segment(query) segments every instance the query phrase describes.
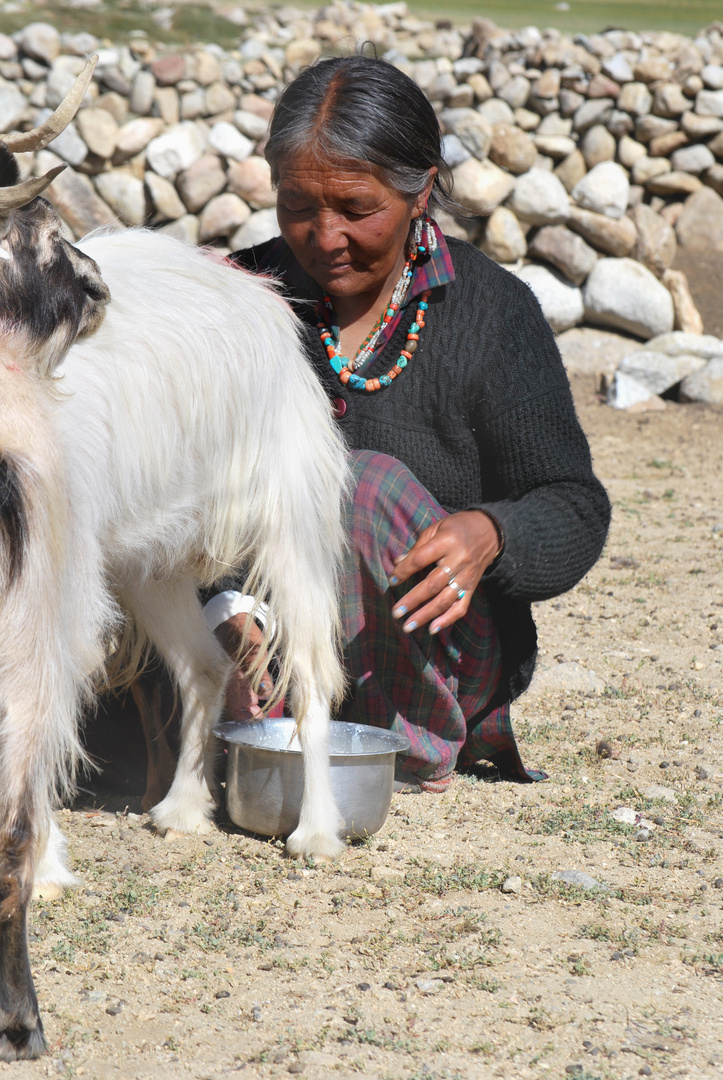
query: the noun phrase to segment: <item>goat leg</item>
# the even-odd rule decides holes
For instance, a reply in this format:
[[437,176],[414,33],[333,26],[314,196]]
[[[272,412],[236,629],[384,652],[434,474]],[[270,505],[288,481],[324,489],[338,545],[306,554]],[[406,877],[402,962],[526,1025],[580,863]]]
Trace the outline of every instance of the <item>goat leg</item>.
[[32,881],[31,861],[32,835],[29,823],[23,822],[5,830],[0,841],[0,1062],[37,1058],[47,1049],[29,962],[26,926],[28,900]]
[[164,798],[171,786],[176,768],[176,758],[167,737],[167,727],[173,711],[164,720],[163,709],[162,679],[159,673],[139,676],[131,685],[130,689],[133,700],[138,710],[147,750],[147,767],[146,790],[142,800],[142,809],[147,812]]

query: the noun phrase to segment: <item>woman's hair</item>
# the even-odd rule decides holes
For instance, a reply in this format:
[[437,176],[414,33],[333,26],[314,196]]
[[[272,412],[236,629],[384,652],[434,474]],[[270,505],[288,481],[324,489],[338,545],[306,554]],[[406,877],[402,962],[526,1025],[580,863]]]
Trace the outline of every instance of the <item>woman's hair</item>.
[[428,205],[431,213],[439,208],[454,211],[454,203],[450,196],[452,184],[450,171],[442,157],[440,133],[437,117],[429,101],[414,81],[391,64],[381,59],[357,55],[319,61],[305,70],[283,90],[274,111],[264,155],[271,168],[272,183],[277,184],[282,163],[309,149],[337,164],[342,162],[363,163],[373,168],[391,188],[411,200],[423,190],[428,182],[430,167],[438,168]]

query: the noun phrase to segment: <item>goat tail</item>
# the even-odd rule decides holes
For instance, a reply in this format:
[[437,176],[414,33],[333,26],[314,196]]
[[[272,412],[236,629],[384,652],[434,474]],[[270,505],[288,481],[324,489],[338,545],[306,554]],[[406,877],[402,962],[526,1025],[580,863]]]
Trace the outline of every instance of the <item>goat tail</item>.
[[27,541],[28,528],[27,511],[24,495],[21,460],[11,453],[0,451],[0,568],[6,589],[12,587],[18,580],[21,575]]

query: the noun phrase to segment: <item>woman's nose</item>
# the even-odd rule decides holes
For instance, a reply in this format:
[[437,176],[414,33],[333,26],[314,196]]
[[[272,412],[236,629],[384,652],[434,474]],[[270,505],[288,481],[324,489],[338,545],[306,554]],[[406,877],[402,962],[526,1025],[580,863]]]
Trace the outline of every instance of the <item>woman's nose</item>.
[[318,216],[314,224],[312,243],[318,250],[325,253],[332,253],[346,247],[346,239],[338,216],[324,214]]

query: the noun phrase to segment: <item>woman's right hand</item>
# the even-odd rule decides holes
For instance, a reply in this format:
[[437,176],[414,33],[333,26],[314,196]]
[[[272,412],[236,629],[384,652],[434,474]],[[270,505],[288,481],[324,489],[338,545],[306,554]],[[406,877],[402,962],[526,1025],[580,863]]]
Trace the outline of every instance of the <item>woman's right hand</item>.
[[258,694],[252,687],[246,672],[253,664],[257,657],[262,644],[263,635],[255,620],[251,621],[248,633],[246,650],[239,659],[239,648],[246,623],[250,616],[244,612],[231,617],[216,628],[215,633],[225,651],[238,664],[227,685],[224,712],[227,719],[247,722],[262,718],[263,712],[258,702],[269,697],[273,690],[273,681],[267,669],[264,670]]

